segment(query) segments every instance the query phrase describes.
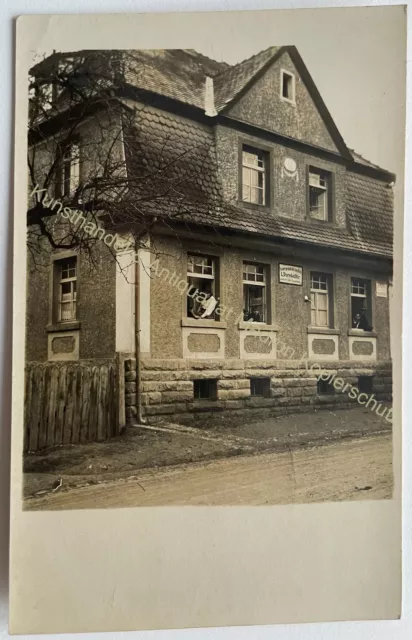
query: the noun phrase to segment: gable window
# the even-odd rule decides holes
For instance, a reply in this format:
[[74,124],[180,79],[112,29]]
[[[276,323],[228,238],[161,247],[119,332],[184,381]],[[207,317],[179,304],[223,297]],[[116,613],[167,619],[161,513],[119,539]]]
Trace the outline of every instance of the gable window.
[[257,205],[268,205],[268,164],[268,153],[258,149],[254,149],[244,144],[242,150],[242,201]]
[[311,272],[310,276],[311,280],[311,325],[318,327],[329,327],[331,324],[331,309],[332,279],[330,275],[321,273]]
[[280,81],[281,89],[281,98],[286,101],[293,103],[295,103],[295,78],[294,74],[282,69],[281,72],[281,83]]
[[243,265],[243,305],[244,321],[252,320],[256,322],[267,322],[267,269],[265,265],[245,262]]
[[331,195],[331,176],[330,172],[314,168],[315,167],[309,167],[309,182],[308,186],[309,192],[309,214],[311,218],[324,221],[328,221],[332,219],[332,209],[331,204],[332,200]]
[[372,330],[372,317],[371,294],[371,281],[359,278],[351,278],[351,305],[352,327],[353,328],[369,331]]
[[78,188],[80,183],[80,150],[78,144],[70,144],[63,148],[57,172],[56,185],[56,197],[68,197],[74,194]]
[[56,261],[54,266],[57,279],[57,300],[56,319],[60,322],[64,322],[76,320],[77,314],[76,304],[77,298],[77,261],[76,256],[62,260]]
[[187,299],[187,316],[197,319],[219,319],[216,313],[218,301],[216,286],[216,279],[217,259],[203,255],[188,255],[187,264],[187,280],[188,284]]

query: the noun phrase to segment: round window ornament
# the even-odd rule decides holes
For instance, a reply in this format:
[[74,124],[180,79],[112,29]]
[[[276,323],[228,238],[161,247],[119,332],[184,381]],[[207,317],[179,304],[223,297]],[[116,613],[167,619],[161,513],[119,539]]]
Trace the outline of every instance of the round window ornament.
[[287,157],[284,161],[284,166],[285,170],[289,173],[295,173],[297,169],[297,165],[295,160],[293,158]]

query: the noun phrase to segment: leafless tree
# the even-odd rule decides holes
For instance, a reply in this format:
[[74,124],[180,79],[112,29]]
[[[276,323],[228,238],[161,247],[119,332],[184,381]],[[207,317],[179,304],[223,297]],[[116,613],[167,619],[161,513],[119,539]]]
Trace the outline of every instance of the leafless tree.
[[[209,189],[213,179],[213,144],[207,136],[187,148],[179,145],[175,135],[163,132],[150,136],[142,125],[147,108],[139,92],[145,84],[146,64],[138,52],[91,51],[68,54],[55,53],[32,67],[29,81],[28,171],[29,177],[28,246],[34,261],[46,250],[80,248],[93,260],[93,246],[98,241],[70,218],[56,225],[57,213],[62,203],[71,210],[79,212],[97,226],[102,225],[113,233],[127,231],[137,248],[154,226],[160,223],[172,227],[177,222],[188,224],[200,211],[215,209],[222,204],[218,188]],[[76,165],[79,174],[74,186],[71,172]],[[126,80],[127,74],[133,74],[135,91]]]

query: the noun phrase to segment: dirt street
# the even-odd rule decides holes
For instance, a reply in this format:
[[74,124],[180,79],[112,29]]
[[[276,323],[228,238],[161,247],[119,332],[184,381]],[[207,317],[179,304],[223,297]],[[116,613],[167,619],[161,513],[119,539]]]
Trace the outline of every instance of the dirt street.
[[326,445],[279,453],[268,453],[180,465],[162,469],[142,470],[129,478],[48,494],[40,498],[29,498],[25,500],[25,509],[46,510],[173,505],[265,505],[330,501],[391,498],[392,492],[392,454],[391,435],[378,435],[356,440],[344,440]]

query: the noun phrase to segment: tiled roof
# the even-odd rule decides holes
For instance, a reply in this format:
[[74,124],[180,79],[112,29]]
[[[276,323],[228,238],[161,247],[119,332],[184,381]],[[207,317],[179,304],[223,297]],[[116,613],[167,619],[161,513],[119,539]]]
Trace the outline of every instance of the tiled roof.
[[218,112],[222,110],[228,103],[232,101],[247,84],[274,56],[279,51],[280,47],[273,46],[255,55],[248,59],[228,68],[215,78],[215,106]]
[[276,239],[291,240],[312,245],[328,247],[387,257],[392,257],[392,190],[383,182],[347,171],[347,210],[348,228],[308,221],[291,219],[274,213],[257,209],[248,209],[237,203],[225,200],[218,170],[213,130],[205,125],[146,106],[136,116],[135,125],[129,129],[125,139],[129,175],[134,176],[135,199],[144,216],[149,213],[158,215],[165,223],[173,226],[174,222],[196,223],[214,228],[230,230]]

